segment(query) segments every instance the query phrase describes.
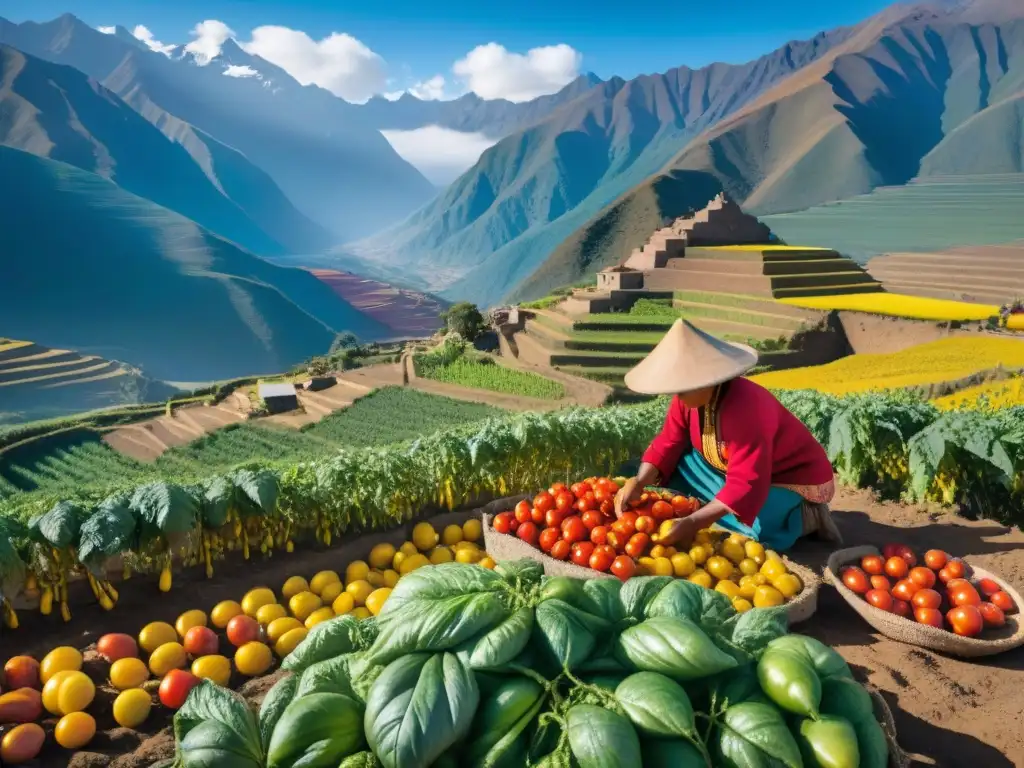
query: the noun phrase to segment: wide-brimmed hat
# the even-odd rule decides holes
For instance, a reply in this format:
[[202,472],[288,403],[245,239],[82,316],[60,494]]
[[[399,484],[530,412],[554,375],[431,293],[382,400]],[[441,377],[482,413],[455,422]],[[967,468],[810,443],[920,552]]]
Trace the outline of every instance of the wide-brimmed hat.
[[683,319],[678,319],[648,356],[625,375],[625,384],[634,392],[645,394],[674,394],[692,391],[719,384],[742,375],[756,366],[758,359],[757,351],[746,345],[721,340],[699,329]]

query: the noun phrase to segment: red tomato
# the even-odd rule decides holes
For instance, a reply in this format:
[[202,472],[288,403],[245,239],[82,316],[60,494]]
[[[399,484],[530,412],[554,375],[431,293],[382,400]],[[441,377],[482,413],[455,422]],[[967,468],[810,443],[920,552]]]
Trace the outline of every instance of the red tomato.
[[588,532],[579,516],[572,516],[565,519],[562,525],[562,534],[563,538],[571,543],[582,542],[587,538]]
[[871,589],[880,589],[889,592],[891,589],[891,582],[887,577],[880,575],[872,575],[870,578]]
[[867,602],[875,607],[885,611],[891,611],[894,603],[892,595],[888,592],[880,590],[869,590],[864,596]]
[[945,567],[944,567],[938,571],[937,575],[938,581],[944,584],[948,585],[949,582],[955,578],[952,573]]
[[861,567],[864,571],[870,575],[882,575],[884,572],[884,561],[882,557],[875,555],[869,555],[862,558]]
[[232,618],[228,623],[226,629],[226,633],[229,640],[234,646],[239,647],[248,642],[258,640],[260,635],[260,627],[258,622],[254,618],[243,615],[239,615]]
[[973,605],[963,605],[952,608],[946,615],[946,619],[952,628],[953,632],[958,635],[972,637],[980,634],[984,625],[984,621],[977,607]]
[[950,559],[944,568],[950,573],[952,578],[964,578],[967,574],[967,569],[965,564],[962,560],[956,559]]
[[893,556],[886,560],[884,568],[887,575],[894,579],[903,579],[909,574],[909,566],[904,558],[897,556]]
[[564,515],[568,515],[572,509],[576,501],[575,497],[571,492],[563,491],[556,495],[555,500],[555,509],[562,513]]
[[903,558],[911,568],[917,565],[917,556],[909,546],[901,545],[897,548],[896,556]]
[[949,558],[946,552],[936,549],[931,549],[926,552],[924,556],[925,565],[935,571],[938,571],[944,568]]
[[191,689],[200,683],[200,679],[189,672],[179,669],[174,669],[167,673],[160,684],[158,695],[162,704],[170,709],[179,709],[184,703]]
[[569,557],[571,550],[571,543],[562,539],[554,544],[549,554],[552,557],[559,560],[565,560]]
[[516,532],[516,536],[525,542],[535,547],[537,546],[539,537],[539,528],[534,522],[527,522],[520,525]]
[[599,510],[604,517],[609,519],[614,517],[614,501],[606,501],[601,503]]
[[631,557],[620,555],[614,559],[610,571],[622,581],[625,582],[635,574],[636,568],[636,563]]
[[217,654],[219,645],[219,639],[216,633],[208,627],[202,626],[194,626],[188,630],[183,639],[183,647],[188,654],[195,658]]
[[545,523],[546,527],[560,528],[561,524],[567,515],[556,508],[555,508],[548,511],[545,515]]
[[565,483],[560,482],[556,482],[549,488],[549,492],[552,496],[556,498],[556,503],[558,494],[569,490]]
[[959,586],[949,593],[950,604],[954,607],[967,606],[977,606],[981,601],[980,596],[975,588],[969,584],[965,586]]
[[986,597],[989,597],[997,592],[1003,591],[998,583],[992,579],[988,578],[983,578],[977,582],[977,588],[980,593]]
[[622,514],[620,519],[630,526],[631,532],[635,532],[636,523],[640,515],[634,511],[627,511]]
[[919,566],[911,568],[909,572],[909,579],[922,589],[930,589],[935,585],[936,581],[935,573],[928,568]]
[[498,533],[507,534],[513,530],[512,525],[514,522],[518,522],[512,512],[503,512],[496,515],[492,524],[494,528]]
[[[109,662],[112,663],[123,658],[138,657],[138,647],[135,639],[127,634],[112,633],[102,636],[97,643],[97,652]],[[15,686],[8,679],[8,687],[12,689],[23,687],[35,687],[33,686]]]
[[533,500],[533,506],[537,509],[544,513],[555,507],[555,500],[551,493],[544,491],[535,496]]
[[561,534],[560,530],[556,527],[547,527],[539,534],[539,546],[542,551],[549,553],[556,542],[560,540]]
[[943,617],[941,612],[935,608],[916,608],[914,612],[914,618],[918,623],[932,626],[939,629],[945,629]]
[[915,608],[921,608],[938,609],[942,602],[941,595],[936,591],[932,589],[922,589],[913,594],[912,603]]
[[594,493],[592,491],[588,491],[580,500],[583,504],[581,511],[585,511],[598,508],[599,506]]
[[920,588],[913,582],[908,579],[902,579],[894,585],[891,592],[894,598],[905,601],[911,601],[914,595]]
[[531,511],[531,506],[528,501],[523,500],[517,503],[514,510],[515,519],[520,523],[530,522],[532,520]]
[[887,543],[882,550],[882,555],[885,560],[889,560],[890,558],[898,556],[898,551],[902,546],[901,544],[893,543]]
[[581,519],[585,527],[590,530],[602,524],[603,518],[600,512],[595,509],[591,509],[584,512]]
[[606,540],[604,543],[610,546],[617,551],[623,551],[625,545],[628,540],[628,538],[620,534],[614,530],[610,530],[606,536]]
[[534,506],[531,510],[531,521],[540,526],[546,526],[546,521],[547,511],[546,511]]
[[651,516],[657,520],[665,520],[672,519],[675,515],[672,504],[663,500],[659,500],[654,502],[651,509]]
[[635,525],[635,520],[627,518],[626,513],[611,525],[613,531],[626,540],[636,532]]
[[1005,623],[1005,614],[999,607],[989,602],[983,602],[977,606],[986,627],[1002,627]]
[[[28,688],[41,691],[42,686],[40,672],[40,664],[35,658],[25,655],[20,655],[9,658],[4,665],[1,679],[5,681],[8,692],[15,691],[21,688]],[[134,639],[129,637],[134,644]]]
[[615,551],[606,545],[595,548],[589,559],[589,568],[603,572],[609,570],[616,557]]
[[607,492],[604,487],[599,486],[594,492],[594,498],[598,507],[606,501],[613,501],[614,497]]
[[609,528],[604,525],[599,525],[590,530],[590,541],[596,545],[602,545],[607,543],[607,536],[609,532]]
[[636,521],[635,528],[638,533],[645,533],[650,534],[657,529],[657,523],[653,517],[644,515],[645,516],[638,516]]
[[912,613],[911,604],[907,601],[900,599],[896,599],[894,598],[891,612],[896,615],[906,618],[912,618]]
[[635,558],[639,557],[643,554],[650,542],[650,538],[648,534],[644,533],[635,533],[628,541],[625,546],[625,551],[627,555]]
[[679,517],[685,516],[691,513],[692,511],[689,498],[680,495],[676,495],[672,499],[670,503],[673,509],[674,516]]
[[870,588],[870,584],[866,574],[858,567],[853,566],[843,569],[842,574],[842,579],[845,586],[852,591],[859,594],[864,594],[868,592]]
[[571,554],[572,563],[585,567],[589,565],[590,558],[596,548],[591,542],[580,541],[573,544]]
[[586,492],[590,490],[586,484],[582,482],[577,482],[572,485],[570,489],[571,493],[577,498],[583,496]]
[[959,578],[954,578],[947,582],[945,585],[947,593],[954,591],[959,588],[972,586],[967,579]]
[[1013,599],[1006,591],[1000,591],[989,596],[990,602],[999,608],[1005,613],[1014,613],[1017,609]]

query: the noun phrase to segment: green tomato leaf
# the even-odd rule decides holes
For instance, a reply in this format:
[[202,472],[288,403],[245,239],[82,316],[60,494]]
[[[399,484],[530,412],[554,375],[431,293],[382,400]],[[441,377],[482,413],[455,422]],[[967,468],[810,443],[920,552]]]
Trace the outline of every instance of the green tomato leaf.
[[781,713],[773,705],[754,702],[745,702],[728,708],[721,719],[718,746],[719,759],[714,765],[726,768],[768,768],[779,765],[789,768],[803,768],[803,763],[798,745],[789,730]]
[[714,675],[737,666],[737,661],[717,647],[713,641],[694,623],[683,618],[658,617],[649,619],[623,631],[618,640],[617,656],[637,670],[658,672],[678,681],[684,682]]
[[669,738],[675,737],[692,739],[697,733],[693,706],[686,692],[678,683],[663,675],[652,672],[639,672],[628,677],[619,684],[615,691],[615,697],[636,729],[647,736]]

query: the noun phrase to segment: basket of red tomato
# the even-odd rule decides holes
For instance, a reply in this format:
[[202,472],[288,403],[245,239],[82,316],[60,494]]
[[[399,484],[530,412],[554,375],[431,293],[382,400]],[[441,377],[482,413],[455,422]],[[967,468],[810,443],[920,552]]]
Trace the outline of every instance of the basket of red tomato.
[[920,555],[906,545],[888,543],[882,550],[869,546],[838,550],[829,559],[824,577],[864,619],[882,634],[899,641],[963,657],[976,657],[992,655],[1024,645],[1024,631],[1019,612],[1022,598],[1012,586],[996,575],[936,548]]

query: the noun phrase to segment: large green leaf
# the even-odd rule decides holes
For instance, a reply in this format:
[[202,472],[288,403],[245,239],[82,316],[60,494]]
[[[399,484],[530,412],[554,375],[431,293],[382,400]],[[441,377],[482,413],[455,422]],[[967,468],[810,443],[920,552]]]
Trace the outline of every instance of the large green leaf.
[[780,650],[800,655],[808,661],[822,679],[830,677],[837,677],[853,679],[853,675],[844,659],[832,648],[809,636],[798,634],[788,634],[773,640],[766,646],[765,651]]
[[761,654],[772,641],[787,634],[788,630],[788,618],[785,608],[781,607],[750,610],[733,616],[721,626],[720,635],[728,641],[732,647],[741,650],[754,659]]
[[696,747],[687,740],[678,739],[646,739],[641,741],[641,746],[643,761],[643,768],[708,768],[704,757]]
[[267,751],[267,768],[336,768],[343,758],[359,752],[366,743],[362,728],[362,704],[352,697],[334,693],[313,693],[294,699],[286,708],[275,726]]
[[26,573],[25,565],[15,550],[10,538],[0,537],[0,596],[14,596],[18,594],[25,583]]
[[626,615],[620,596],[623,583],[617,579],[592,579],[584,581],[584,593],[597,605],[596,614],[615,624],[625,619]]
[[164,535],[187,533],[196,526],[198,519],[198,509],[194,498],[184,489],[179,486],[163,482],[154,482],[137,488],[130,499],[129,506],[147,525]]
[[619,684],[615,691],[615,697],[636,729],[642,734],[652,737],[694,739],[697,734],[694,710],[686,691],[678,683],[663,675],[652,672],[639,672],[628,677]]
[[642,576],[631,578],[623,584],[620,591],[620,600],[625,614],[639,621],[645,619],[648,606],[660,593],[663,589],[674,582],[674,578],[667,576]]
[[624,662],[632,665],[634,669],[661,673],[675,680],[684,682],[714,675],[737,666],[737,661],[717,647],[713,641],[694,623],[686,619],[674,617],[654,617],[623,631],[618,640],[617,654]]
[[229,478],[234,486],[234,495],[233,502],[243,517],[272,515],[276,511],[279,489],[278,480],[276,474],[268,470],[259,470],[241,469],[231,474]]
[[470,730],[471,735],[464,751],[472,764],[482,761],[489,752],[520,725],[526,726],[520,721],[541,704],[545,692],[541,685],[532,679],[517,675],[513,675],[502,679],[482,697]]
[[235,491],[233,483],[227,477],[215,477],[201,491],[199,502],[201,521],[204,527],[211,529],[215,529],[224,525],[227,521]]
[[299,645],[283,660],[282,667],[293,671],[300,672],[314,664],[346,654],[362,650],[358,619],[348,615],[342,615],[316,625]]
[[430,602],[471,593],[489,593],[502,589],[503,579],[493,571],[470,564],[448,563],[428,568],[420,568],[405,576],[396,585],[382,609],[379,618],[383,623],[390,615],[399,611],[409,602],[422,601]]
[[726,710],[720,721],[720,728],[715,765],[724,768],[774,768],[779,765],[788,768],[803,768],[803,763],[798,745],[789,730],[781,712],[772,705],[754,702],[745,702],[733,706]]
[[523,651],[530,639],[534,624],[534,609],[524,606],[516,611],[504,621],[480,636],[467,641],[461,649],[459,654],[464,663],[471,668],[477,670],[497,669],[505,666]]
[[566,728],[573,756],[581,768],[635,768],[642,765],[640,743],[636,732],[628,719],[603,707],[581,704],[570,708],[566,717]]
[[258,725],[264,750],[269,746],[271,736],[276,725],[284,711],[294,698],[299,682],[299,676],[294,674],[288,674],[277,682],[266,694],[261,704],[258,714]]
[[372,686],[367,701],[364,725],[366,735],[371,747],[386,768],[406,768],[410,766],[428,766],[469,732],[479,701],[479,691],[473,673],[462,665],[455,655],[447,653],[431,654],[415,653],[406,655],[389,665]]
[[575,669],[587,659],[594,648],[601,633],[608,631],[610,625],[605,619],[578,609],[560,600],[552,599],[539,604],[536,609],[534,634],[540,647],[544,649],[562,668]]
[[98,509],[81,524],[78,540],[78,557],[92,572],[99,574],[107,560],[132,548],[136,537],[136,517],[127,504],[123,496],[114,496],[103,502]]
[[295,697],[300,697],[315,693],[339,693],[355,699],[360,699],[354,689],[350,666],[351,656],[346,654],[315,663],[304,669],[299,677],[299,683],[295,692]]
[[34,519],[30,524],[31,537],[40,543],[47,544],[57,549],[65,549],[69,547],[77,540],[82,522],[86,515],[85,511],[80,507],[68,501],[61,501],[44,514]]
[[[239,757],[258,766],[263,766],[264,753],[261,736],[256,716],[239,694],[205,680],[190,691],[183,705],[174,716],[173,726],[179,757],[187,768],[198,766],[216,768],[218,759],[225,759],[227,765],[236,765]],[[191,742],[185,741],[191,732],[203,725],[203,731]],[[222,742],[229,746],[225,754],[218,757],[217,745]],[[188,754],[194,750],[196,754],[190,758]]]

